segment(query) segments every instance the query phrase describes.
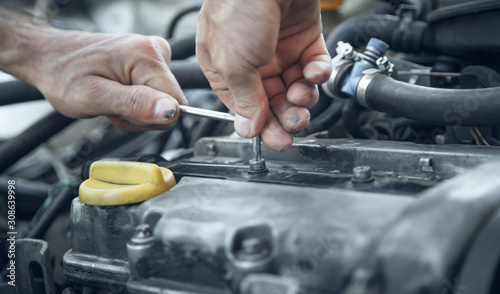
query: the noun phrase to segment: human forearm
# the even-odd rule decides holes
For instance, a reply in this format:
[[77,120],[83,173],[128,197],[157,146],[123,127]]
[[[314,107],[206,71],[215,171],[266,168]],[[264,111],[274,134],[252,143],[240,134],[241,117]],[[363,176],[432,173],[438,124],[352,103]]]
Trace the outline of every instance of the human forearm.
[[61,30],[55,28],[43,21],[21,13],[11,11],[0,7],[0,70],[7,72],[37,87],[47,100],[59,111],[68,117],[83,118],[106,114],[116,126],[129,130],[163,129],[172,124],[179,117],[178,104],[188,104],[168,65],[170,58],[170,48],[165,39],[158,37],[148,37],[134,34],[118,35]]
[[33,69],[38,68],[42,57],[46,54],[47,44],[54,43],[50,41],[57,34],[57,30],[43,20],[33,17],[28,14],[8,8],[0,6],[0,70],[4,71],[33,84],[34,73]]

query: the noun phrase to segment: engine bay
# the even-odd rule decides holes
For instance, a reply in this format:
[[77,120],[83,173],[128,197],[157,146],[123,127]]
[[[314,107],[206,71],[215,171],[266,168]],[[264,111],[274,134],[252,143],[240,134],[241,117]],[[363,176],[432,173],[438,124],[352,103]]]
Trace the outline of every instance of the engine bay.
[[[253,294],[446,294],[500,294],[500,37],[500,2],[495,0],[362,0],[330,6],[324,3],[324,33],[334,69],[329,81],[321,86],[319,103],[311,109],[310,126],[295,135],[292,147],[280,153],[261,146],[266,169],[260,172],[251,172],[252,141],[237,136],[231,123],[184,115],[170,128],[162,131],[128,132],[115,128],[105,117],[74,121],[52,110],[23,131],[0,142],[1,200],[1,293],[130,293],[209,294],[230,293]],[[106,31],[104,25],[112,13],[127,18],[129,8],[137,12],[136,21],[125,29],[119,17],[111,28],[148,33],[153,26],[137,16],[170,4],[178,10],[162,33],[172,46],[172,70],[192,106],[223,112],[229,111],[211,90],[195,58],[194,37],[189,19],[201,8],[202,2],[145,1],[139,10],[135,1],[56,1],[57,13],[49,18],[55,26],[84,30]],[[8,79],[0,83],[0,105],[4,108],[44,99],[38,91],[20,80]],[[9,238],[15,235],[15,269],[12,275]],[[159,180],[162,192],[153,192]],[[15,199],[15,218],[10,204]],[[8,227],[15,219],[16,229]]]

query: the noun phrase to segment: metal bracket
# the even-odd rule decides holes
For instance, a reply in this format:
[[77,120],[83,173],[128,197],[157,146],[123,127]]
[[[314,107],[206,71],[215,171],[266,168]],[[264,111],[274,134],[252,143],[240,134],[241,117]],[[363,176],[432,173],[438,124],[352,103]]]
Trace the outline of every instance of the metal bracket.
[[32,269],[33,263],[38,263],[42,270],[45,293],[50,294],[55,294],[56,292],[48,247],[48,243],[42,240],[30,239],[21,239],[16,242],[17,255],[16,253],[16,279],[17,293],[28,294],[33,294],[34,284],[32,273]]

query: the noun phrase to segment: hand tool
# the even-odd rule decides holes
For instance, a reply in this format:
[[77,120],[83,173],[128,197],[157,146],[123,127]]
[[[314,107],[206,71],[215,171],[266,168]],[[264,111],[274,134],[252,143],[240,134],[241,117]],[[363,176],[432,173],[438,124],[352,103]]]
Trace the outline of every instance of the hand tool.
[[[234,115],[227,113],[204,109],[182,105],[180,105],[180,109],[181,113],[193,115],[206,118],[209,118],[222,121],[232,122],[234,123],[235,119]],[[261,139],[260,134],[252,138],[253,152],[253,158],[249,161],[250,169],[249,173],[259,173],[267,171],[265,160],[261,156]]]

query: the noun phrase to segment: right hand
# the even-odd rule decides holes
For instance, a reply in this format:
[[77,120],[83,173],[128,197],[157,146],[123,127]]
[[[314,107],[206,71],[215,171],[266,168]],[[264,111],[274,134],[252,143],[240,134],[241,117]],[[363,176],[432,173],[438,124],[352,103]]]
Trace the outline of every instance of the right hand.
[[205,0],[200,13],[197,35],[197,55],[201,66],[213,89],[230,110],[236,115],[235,128],[239,135],[248,138],[253,137],[261,133],[263,142],[272,150],[283,151],[291,145],[293,140],[291,134],[305,128],[309,121],[310,115],[308,109],[316,104],[318,99],[317,85],[327,81],[331,72],[331,59],[327,51],[321,31],[320,0],[251,0]]

